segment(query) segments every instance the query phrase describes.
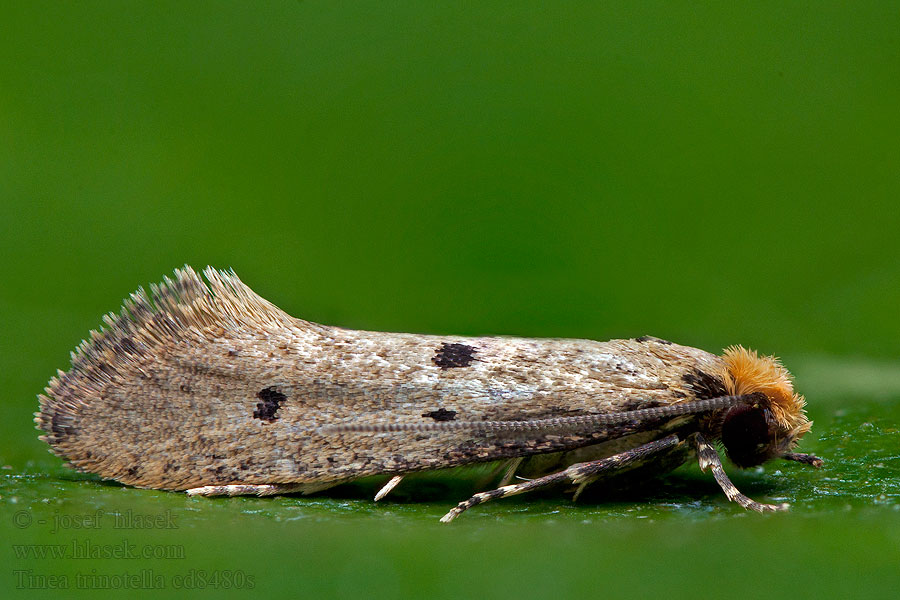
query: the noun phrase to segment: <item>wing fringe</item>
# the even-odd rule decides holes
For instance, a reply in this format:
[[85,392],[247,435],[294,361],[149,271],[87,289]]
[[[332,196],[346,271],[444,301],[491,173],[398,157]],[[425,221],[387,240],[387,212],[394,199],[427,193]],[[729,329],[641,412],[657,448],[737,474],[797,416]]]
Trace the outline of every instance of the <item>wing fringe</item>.
[[221,335],[227,330],[247,328],[265,331],[285,327],[311,329],[321,326],[292,317],[254,292],[240,280],[233,270],[221,271],[208,266],[201,275],[186,264],[182,269],[175,269],[174,278],[166,276],[160,284],[151,284],[149,293],[140,288],[125,299],[119,313],[110,312],[103,317],[103,326],[91,332],[71,354],[71,368],[66,372],[59,369],[39,396],[39,412],[35,413],[35,424],[45,433],[39,438],[49,444],[56,455],[65,456],[60,444],[77,430],[78,416],[82,409],[119,375],[125,372],[140,372],[145,359],[161,346],[170,345],[198,331]]

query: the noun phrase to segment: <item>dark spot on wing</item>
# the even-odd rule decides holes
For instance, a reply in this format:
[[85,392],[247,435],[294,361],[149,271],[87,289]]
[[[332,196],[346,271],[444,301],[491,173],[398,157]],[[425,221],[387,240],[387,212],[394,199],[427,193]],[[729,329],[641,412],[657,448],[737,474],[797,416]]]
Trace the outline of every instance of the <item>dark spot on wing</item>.
[[467,367],[474,359],[474,355],[476,348],[465,344],[455,343],[443,343],[432,358],[433,363],[442,369],[461,367]]
[[682,379],[693,392],[698,399],[713,398],[728,395],[723,381],[718,377],[709,374],[698,369],[695,369],[685,374]]
[[257,410],[254,411],[253,417],[269,422],[271,422],[277,419],[277,412],[282,402],[286,400],[286,396],[280,392],[274,387],[270,387],[262,389],[257,395],[260,401],[257,405]]
[[457,412],[455,411],[450,411],[443,408],[422,414],[421,416],[425,417],[429,417],[437,421],[451,421],[455,419]]
[[666,345],[671,345],[673,342],[652,336],[645,335],[634,339],[635,341],[644,343],[645,342],[651,342],[651,341]]

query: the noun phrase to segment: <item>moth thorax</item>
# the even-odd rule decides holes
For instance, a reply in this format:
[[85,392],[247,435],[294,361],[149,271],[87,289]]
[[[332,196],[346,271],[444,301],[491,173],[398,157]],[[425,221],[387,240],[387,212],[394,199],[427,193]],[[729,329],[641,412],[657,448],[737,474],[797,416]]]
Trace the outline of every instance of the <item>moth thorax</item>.
[[777,424],[770,410],[758,405],[743,405],[732,408],[725,414],[721,428],[721,440],[731,461],[738,467],[745,468],[759,465],[784,453],[783,440],[779,441]]

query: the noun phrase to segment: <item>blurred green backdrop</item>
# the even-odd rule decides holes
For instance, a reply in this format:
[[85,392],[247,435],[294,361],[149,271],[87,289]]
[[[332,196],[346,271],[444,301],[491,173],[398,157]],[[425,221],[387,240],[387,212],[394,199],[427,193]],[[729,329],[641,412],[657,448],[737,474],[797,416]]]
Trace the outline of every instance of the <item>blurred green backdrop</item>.
[[[0,525],[7,559],[0,584],[14,592],[25,569],[38,574],[123,571],[122,562],[22,560],[9,545],[76,539],[10,520],[23,510],[35,519],[63,514],[177,511],[180,530],[127,533],[188,546],[185,560],[151,564],[167,577],[194,568],[243,570],[256,576],[256,591],[307,596],[374,593],[439,596],[577,593],[703,594],[711,574],[729,595],[765,582],[766,595],[856,592],[888,597],[900,582],[900,362],[900,235],[900,9],[896,3],[758,2],[751,5],[608,2],[452,2],[304,2],[259,3],[4,2],[0,8],[0,372],[2,383]],[[112,486],[69,473],[37,439],[31,421],[38,392],[75,346],[127,293],[183,265],[231,267],[253,288],[295,316],[347,327],[437,333],[606,338],[650,334],[715,351],[736,342],[785,357],[817,425],[804,444],[830,461],[821,474],[777,466],[735,477],[748,493],[796,502],[790,515],[744,515],[726,504],[706,478],[689,469],[672,484],[675,495],[573,505],[563,496],[497,502],[444,529],[434,523],[459,495],[373,506],[367,490],[321,497],[206,501]],[[102,530],[96,540],[121,541],[121,532]]]

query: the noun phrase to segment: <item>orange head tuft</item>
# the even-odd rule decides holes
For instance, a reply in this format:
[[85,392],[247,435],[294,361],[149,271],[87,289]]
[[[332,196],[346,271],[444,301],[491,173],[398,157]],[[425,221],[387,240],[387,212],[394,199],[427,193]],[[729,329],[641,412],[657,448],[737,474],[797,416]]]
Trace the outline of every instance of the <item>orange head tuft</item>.
[[752,466],[789,452],[800,438],[810,429],[811,425],[805,414],[803,397],[794,392],[790,374],[774,356],[759,356],[757,352],[738,346],[731,346],[725,350],[722,357],[726,367],[723,377],[729,395],[741,395],[759,393],[765,397],[758,406],[737,408],[725,416],[722,426],[721,438],[733,462],[739,466]]

